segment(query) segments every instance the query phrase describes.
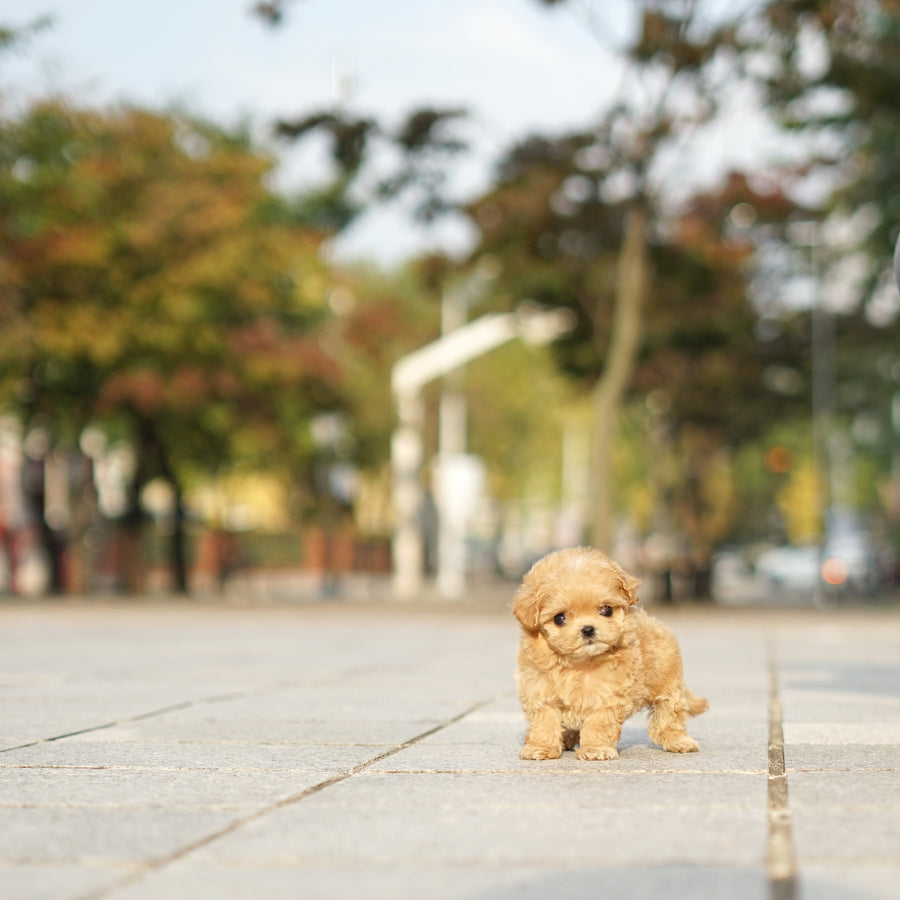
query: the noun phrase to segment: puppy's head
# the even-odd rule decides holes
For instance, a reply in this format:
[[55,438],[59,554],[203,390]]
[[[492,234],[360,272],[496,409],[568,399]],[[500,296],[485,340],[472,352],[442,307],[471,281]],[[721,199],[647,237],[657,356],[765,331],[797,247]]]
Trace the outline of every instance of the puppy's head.
[[512,610],[525,631],[535,636],[542,635],[555,654],[577,661],[599,656],[621,643],[627,630],[628,609],[638,601],[637,589],[639,582],[622,570],[620,566],[600,552],[589,548],[574,548],[550,554],[535,564],[527,574],[513,601]]

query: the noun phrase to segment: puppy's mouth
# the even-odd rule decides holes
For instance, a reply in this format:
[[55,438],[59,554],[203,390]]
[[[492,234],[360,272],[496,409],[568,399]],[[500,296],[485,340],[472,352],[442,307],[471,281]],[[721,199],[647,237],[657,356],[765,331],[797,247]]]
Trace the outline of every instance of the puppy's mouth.
[[593,636],[584,638],[582,647],[583,651],[589,655],[600,655],[606,652],[610,649],[610,645],[600,640],[597,637]]

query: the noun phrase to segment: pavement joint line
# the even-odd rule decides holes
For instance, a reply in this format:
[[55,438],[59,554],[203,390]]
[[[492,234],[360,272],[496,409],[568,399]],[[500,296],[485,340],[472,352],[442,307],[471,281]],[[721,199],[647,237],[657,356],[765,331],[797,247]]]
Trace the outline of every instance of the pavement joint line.
[[62,740],[68,738],[105,730],[124,724],[140,721],[183,709],[188,708],[203,701],[187,701],[128,717],[81,729],[31,741],[16,746],[0,748],[0,753],[10,752]]
[[147,720],[171,713],[203,705],[229,702],[233,700],[258,696],[302,685],[314,685],[351,678],[370,671],[389,671],[394,668],[382,664],[364,667],[358,666],[334,674],[312,679],[304,678],[264,685],[246,689],[196,698],[104,723],[48,737],[34,740],[10,747],[0,747],[0,754],[28,748],[69,738],[101,731],[128,724]]
[[109,729],[122,725],[143,721],[182,710],[210,703],[218,703],[253,695],[257,692],[247,691],[238,691],[229,695],[219,694],[208,697],[203,697],[181,702],[97,725],[27,742],[16,746],[0,748],[0,753],[23,749]]
[[153,873],[159,871],[198,850],[277,810],[294,805],[333,786],[351,778],[383,760],[397,754],[501,698],[506,695],[496,695],[471,705],[456,715],[399,744],[391,745],[390,749],[354,766],[346,771],[330,777],[295,794],[239,818],[222,828],[176,850],[166,856],[146,862],[133,872],[118,881],[84,897],[83,900],[101,900]]
[[797,875],[793,841],[792,818],[788,796],[788,783],[785,765],[783,728],[783,713],[780,699],[776,656],[773,640],[769,639],[767,647],[769,683],[768,786],[767,796],[768,818],[768,875],[771,900],[793,900],[797,895]]

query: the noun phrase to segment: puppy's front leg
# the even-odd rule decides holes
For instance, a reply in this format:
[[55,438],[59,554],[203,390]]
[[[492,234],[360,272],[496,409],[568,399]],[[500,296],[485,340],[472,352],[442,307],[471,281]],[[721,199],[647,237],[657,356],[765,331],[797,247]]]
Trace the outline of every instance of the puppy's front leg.
[[578,758],[584,760],[610,760],[618,757],[616,746],[620,738],[625,716],[619,719],[613,711],[605,710],[587,717],[581,729],[580,747],[575,751]]
[[563,749],[562,721],[559,711],[551,706],[545,704],[528,711],[529,728],[525,743],[519,753],[520,758],[530,760],[555,759],[560,757]]

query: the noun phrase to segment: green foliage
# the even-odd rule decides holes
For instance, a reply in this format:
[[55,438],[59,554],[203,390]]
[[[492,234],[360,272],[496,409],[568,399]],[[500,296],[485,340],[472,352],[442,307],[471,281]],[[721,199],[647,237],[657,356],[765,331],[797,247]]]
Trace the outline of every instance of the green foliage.
[[[786,215],[792,207],[752,190],[746,179],[734,176],[717,191],[695,197],[681,215],[659,230],[650,249],[654,282],[647,305],[644,346],[630,390],[639,395],[663,390],[674,427],[690,425],[715,429],[724,440],[740,441],[756,432],[784,399],[761,389],[763,369],[796,350],[773,341],[763,346],[753,333],[757,315],[747,295],[747,271],[754,248],[745,237],[729,233],[729,212],[739,203],[751,203],[769,216]],[[546,306],[563,306],[575,312],[577,327],[553,348],[562,369],[589,386],[601,374],[609,349],[609,335],[614,298],[616,253],[622,236],[623,206],[602,200],[603,181],[611,175],[608,170],[585,166],[585,150],[596,146],[594,134],[530,140],[513,149],[501,166],[497,186],[468,209],[482,236],[477,251],[490,254],[503,263],[503,287],[508,297],[529,297]]]
[[48,16],[43,16],[22,27],[14,27],[7,25],[0,25],[0,54],[22,46],[34,35],[47,28],[52,24],[52,18]]
[[[558,372],[548,351],[514,342],[475,362],[467,369],[466,378],[472,451],[484,459],[490,472],[491,494],[503,503],[531,495],[539,495],[545,502],[562,495],[563,488],[561,481],[564,432],[586,409],[584,398],[573,383]],[[585,432],[588,423],[581,422]]]
[[[900,380],[896,347],[900,322],[890,263],[900,220],[900,56],[900,9],[893,0],[772,0],[761,9],[764,27],[748,32],[746,47],[764,61],[760,76],[772,112],[786,129],[802,135],[811,150],[809,160],[793,177],[811,176],[829,188],[817,216],[824,220],[817,253],[821,277],[820,298],[836,294],[831,283],[840,283],[841,267],[849,263],[857,268],[857,277],[836,295],[841,307],[831,322],[835,387],[829,393],[829,418],[851,450],[856,486],[840,489],[863,510],[897,516],[886,500],[896,447],[896,426],[891,413]],[[836,230],[845,234],[838,242],[832,240]]]
[[557,139],[533,137],[514,147],[499,164],[496,186],[466,209],[481,234],[477,252],[490,254],[502,264],[505,293],[516,300],[527,297],[544,306],[564,306],[575,314],[576,328],[559,345],[562,368],[591,381],[599,375],[607,347],[614,297],[615,260],[623,228],[623,206],[602,201],[602,184],[609,171],[583,164],[588,151],[597,144],[594,134],[570,134]]
[[395,424],[395,409],[390,387],[392,366],[399,358],[413,349],[436,338],[440,330],[439,304],[433,290],[423,286],[422,266],[412,263],[407,269],[388,274],[361,267],[341,271],[331,297],[331,303],[340,313],[328,332],[328,344],[341,362],[344,393],[353,421],[356,462],[372,473],[388,464],[391,433]]
[[[276,127],[276,134],[294,142],[315,133],[325,135],[335,171],[330,181],[309,196],[316,209],[319,223],[335,232],[345,228],[372,203],[389,201],[404,195],[413,199],[415,217],[426,224],[452,209],[452,203],[446,195],[447,163],[466,149],[466,143],[454,130],[465,117],[463,110],[422,108],[411,112],[396,130],[388,129],[374,119],[344,111],[317,112],[291,120],[281,120]],[[391,170],[375,179],[374,189],[363,187],[364,177],[375,149],[386,150],[395,161]]]
[[746,47],[767,60],[763,82],[771,108],[785,127],[802,132],[815,150],[810,165],[830,180],[833,190],[829,207],[855,211],[865,206],[877,213],[877,219],[860,242],[875,263],[861,299],[868,300],[879,285],[886,258],[893,249],[900,212],[900,186],[896,176],[900,161],[900,10],[894,0],[773,0],[762,9],[766,32],[758,32]]

